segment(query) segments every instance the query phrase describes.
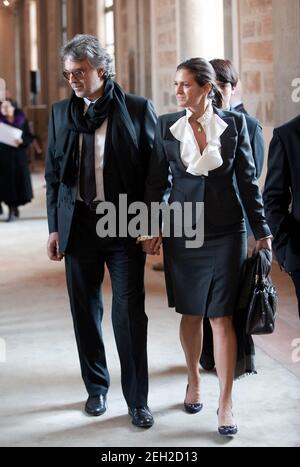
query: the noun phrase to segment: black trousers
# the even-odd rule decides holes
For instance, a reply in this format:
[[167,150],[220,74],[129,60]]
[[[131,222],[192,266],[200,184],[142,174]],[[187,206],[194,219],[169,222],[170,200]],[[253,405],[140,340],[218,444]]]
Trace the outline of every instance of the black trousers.
[[298,307],[299,319],[300,317],[300,269],[298,269],[291,273],[291,276],[293,280],[295,286],[297,298],[298,300]]
[[112,302],[112,322],[121,368],[121,381],[123,393],[128,406],[133,408],[147,405],[148,385],[147,344],[147,325],[148,321],[144,307],[144,274],[145,256],[139,247],[134,245],[130,254],[118,238],[99,238],[96,233],[96,226],[99,216],[82,203],[76,203],[75,211],[70,240],[65,258],[67,283],[73,320],[83,379],[89,395],[107,394],[109,386],[109,373],[107,367],[101,324],[103,313],[103,306],[101,288],[106,264],[110,275],[113,295]]

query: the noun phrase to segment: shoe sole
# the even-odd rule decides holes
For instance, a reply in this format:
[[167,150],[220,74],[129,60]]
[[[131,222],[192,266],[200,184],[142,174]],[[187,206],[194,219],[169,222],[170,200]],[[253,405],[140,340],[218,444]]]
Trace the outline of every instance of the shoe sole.
[[94,417],[103,415],[106,411],[106,407],[105,409],[101,411],[94,413],[96,412],[90,412],[86,409],[85,408],[85,413],[89,415],[90,416],[94,416]]
[[132,421],[132,424],[137,427],[140,428],[151,428],[154,424],[154,422],[146,424],[141,425],[139,424],[134,423],[133,419]]

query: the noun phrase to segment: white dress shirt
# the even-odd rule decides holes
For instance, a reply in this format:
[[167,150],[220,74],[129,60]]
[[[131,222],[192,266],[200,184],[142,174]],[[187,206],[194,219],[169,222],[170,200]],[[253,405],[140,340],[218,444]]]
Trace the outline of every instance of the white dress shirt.
[[[95,132],[95,169],[96,191],[96,197],[93,201],[105,201],[103,173],[104,153],[106,137],[108,120],[106,119],[102,124]],[[81,162],[81,155],[83,135],[80,133],[79,142],[79,156]],[[86,98],[84,98],[85,106],[85,114],[90,104],[94,104],[97,100],[93,102],[90,101]],[[77,200],[82,201],[82,199],[80,196],[80,174],[79,172],[78,187],[77,196]],[[79,169],[81,165],[79,162]]]
[[197,176],[201,175],[208,176],[209,171],[213,170],[224,164],[219,150],[221,146],[220,137],[227,127],[228,126],[218,115],[213,112],[213,108],[211,102],[207,107],[204,114],[197,120],[201,125],[206,135],[207,145],[201,155],[199,146],[195,137],[194,132],[189,122],[192,113],[188,108],[186,111],[186,115],[181,118],[170,127],[170,131],[176,139],[180,141],[181,158],[184,164],[187,168],[186,171],[191,174]]

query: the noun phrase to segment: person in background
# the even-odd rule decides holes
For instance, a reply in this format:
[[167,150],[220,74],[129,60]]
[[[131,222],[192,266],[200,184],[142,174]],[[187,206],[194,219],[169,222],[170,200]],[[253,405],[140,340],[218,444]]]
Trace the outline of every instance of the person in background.
[[273,250],[278,261],[283,270],[290,274],[294,283],[298,300],[298,310],[300,319],[300,201],[300,113],[296,118],[275,129],[269,148],[268,167],[263,197],[265,206],[266,217],[274,237],[273,244]]
[[222,106],[223,110],[242,112],[245,116],[254,161],[256,169],[256,178],[258,179],[262,172],[264,160],[264,141],[262,127],[259,121],[255,118],[249,115],[245,110],[243,105],[238,104],[233,108],[231,104],[231,98],[235,93],[239,78],[237,71],[230,60],[218,59],[214,59],[210,61],[216,73],[217,83],[223,98]]
[[19,206],[23,206],[31,201],[33,197],[33,193],[26,150],[28,146],[32,141],[32,136],[29,130],[27,119],[23,111],[17,107],[14,101],[9,99],[1,103],[0,110],[0,122],[4,123],[22,130],[22,137],[16,141],[17,148],[0,142],[0,200],[8,206],[9,210],[7,221],[10,222],[19,216]]
[[244,105],[242,98],[243,93],[241,80],[239,78],[238,81],[233,93],[230,99],[230,105],[232,110],[243,113],[247,115],[248,115],[248,113]]

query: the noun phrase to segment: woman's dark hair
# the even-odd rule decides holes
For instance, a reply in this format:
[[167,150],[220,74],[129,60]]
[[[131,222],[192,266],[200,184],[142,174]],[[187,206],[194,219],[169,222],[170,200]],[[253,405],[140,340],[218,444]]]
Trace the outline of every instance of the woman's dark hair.
[[222,106],[222,95],[217,86],[216,81],[216,77],[214,69],[208,61],[203,58],[197,58],[199,57],[189,59],[183,62],[178,65],[177,70],[185,69],[189,71],[193,76],[195,80],[199,86],[204,86],[208,83],[210,83],[212,87],[210,92],[208,96],[212,101],[213,105],[219,108],[223,107]]
[[216,75],[216,79],[221,82],[227,84],[225,83],[229,83],[233,86],[231,87],[236,87],[238,82],[239,76],[231,61],[229,60],[218,59],[214,59],[210,61],[210,63],[214,68]]

